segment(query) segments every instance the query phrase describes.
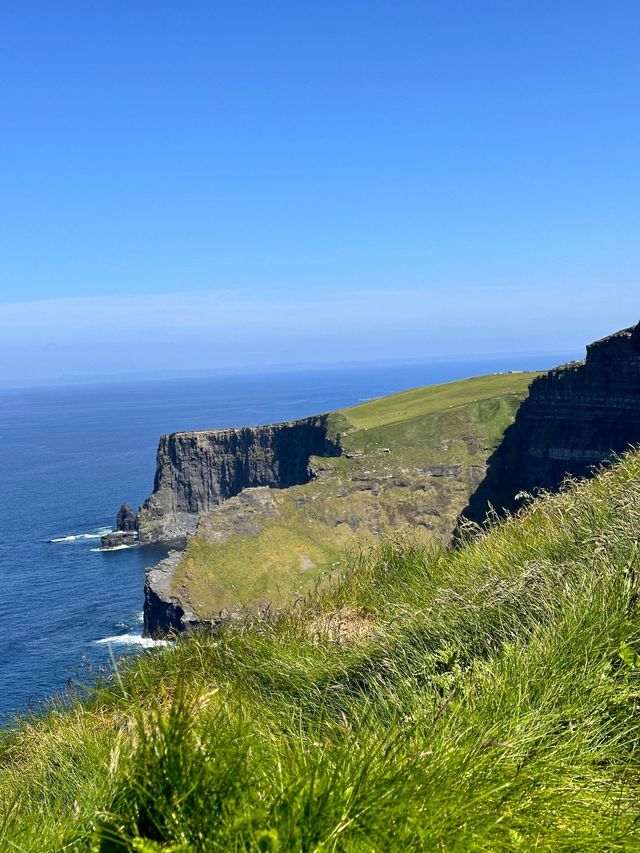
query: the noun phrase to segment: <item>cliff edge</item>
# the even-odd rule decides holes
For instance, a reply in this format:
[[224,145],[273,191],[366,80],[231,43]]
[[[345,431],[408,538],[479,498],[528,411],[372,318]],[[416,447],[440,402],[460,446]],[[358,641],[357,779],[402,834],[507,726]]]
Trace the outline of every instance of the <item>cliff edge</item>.
[[330,433],[328,415],[321,415],[295,421],[271,425],[220,430],[175,433],[161,437],[158,449],[153,493],[138,511],[136,525],[141,543],[183,539],[195,531],[199,515],[240,493],[243,489],[262,486],[280,489],[309,482],[313,475],[310,458],[340,455],[339,435]]
[[489,461],[487,475],[473,495],[464,513],[465,517],[480,523],[484,521],[491,506],[500,511],[518,508],[521,493],[535,493],[541,489],[556,490],[567,475],[583,478],[592,474],[595,466],[640,443],[640,324],[599,340],[588,346],[585,360],[556,368],[541,376],[532,383],[529,395],[518,411],[513,425],[508,428],[500,445]]

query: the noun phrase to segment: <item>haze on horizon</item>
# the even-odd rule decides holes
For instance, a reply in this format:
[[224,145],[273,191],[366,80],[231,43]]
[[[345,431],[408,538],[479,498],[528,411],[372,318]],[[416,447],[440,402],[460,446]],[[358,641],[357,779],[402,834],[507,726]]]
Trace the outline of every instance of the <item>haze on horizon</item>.
[[139,2],[120,7],[69,0],[64,5],[28,1],[0,11],[3,32],[0,155],[0,385],[51,381],[60,377],[212,370],[507,352],[582,352],[585,343],[640,320],[640,171],[636,157],[640,141],[640,6],[635,2],[485,3],[360,2],[309,4]]

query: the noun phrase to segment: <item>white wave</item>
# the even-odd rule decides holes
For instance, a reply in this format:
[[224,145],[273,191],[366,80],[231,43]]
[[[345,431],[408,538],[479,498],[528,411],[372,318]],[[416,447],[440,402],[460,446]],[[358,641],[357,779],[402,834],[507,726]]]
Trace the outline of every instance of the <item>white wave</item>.
[[125,634],[117,635],[97,640],[95,643],[115,646],[119,645],[136,646],[140,646],[144,648],[151,648],[171,645],[170,641],[166,640],[156,640],[136,634],[127,633]]
[[94,549],[90,549],[93,550],[103,552],[110,552],[114,551],[125,550],[137,547],[136,545],[127,545],[124,544],[116,546]]
[[141,625],[144,621],[144,611],[140,611],[135,613],[135,621]]
[[100,534],[77,534],[54,538],[48,541],[52,543],[61,543],[74,542],[80,540],[91,540],[100,538]]
[[70,543],[82,540],[96,540],[101,538],[102,536],[111,531],[111,527],[104,527],[92,532],[67,535],[67,536],[53,538],[48,541],[51,543]]

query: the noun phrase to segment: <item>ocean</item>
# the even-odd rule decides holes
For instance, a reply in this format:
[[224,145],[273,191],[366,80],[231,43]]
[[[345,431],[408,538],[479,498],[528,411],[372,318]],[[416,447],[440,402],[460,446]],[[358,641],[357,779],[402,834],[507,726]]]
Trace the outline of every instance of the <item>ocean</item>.
[[157,380],[0,391],[0,438],[3,456],[0,495],[0,722],[6,724],[14,713],[39,705],[72,684],[87,683],[96,671],[110,669],[112,657],[145,652],[152,644],[142,638],[143,570],[165,556],[162,547],[151,546],[101,553],[99,535],[111,527],[120,504],[127,501],[135,510],[152,490],[158,437],[164,433],[276,422],[323,412],[412,387],[505,370],[545,369],[569,359],[566,353],[388,364],[208,378]]

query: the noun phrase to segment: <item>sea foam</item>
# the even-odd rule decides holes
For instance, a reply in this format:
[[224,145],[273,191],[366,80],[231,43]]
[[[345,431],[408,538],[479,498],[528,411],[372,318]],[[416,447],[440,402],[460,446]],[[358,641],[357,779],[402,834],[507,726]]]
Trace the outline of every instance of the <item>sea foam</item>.
[[103,527],[96,531],[92,532],[73,534],[65,536],[53,538],[47,541],[51,543],[71,543],[82,540],[96,540],[101,538],[102,536],[111,531],[111,527]]
[[126,550],[137,547],[136,545],[120,545],[116,546],[103,548],[102,547],[89,549],[94,553],[103,553],[117,551]]
[[167,640],[157,640],[139,635],[139,634],[127,633],[108,637],[94,641],[98,644],[116,646],[120,645],[133,646],[140,646],[144,648],[151,648],[171,645],[171,642]]

